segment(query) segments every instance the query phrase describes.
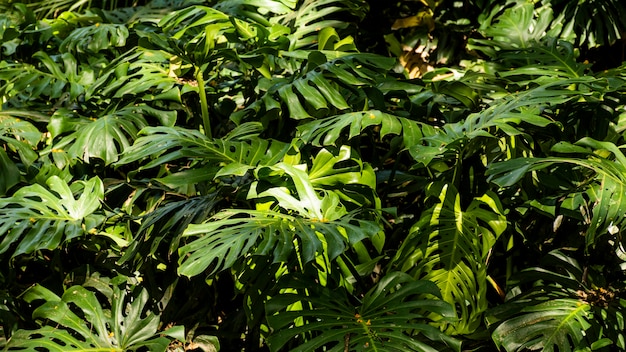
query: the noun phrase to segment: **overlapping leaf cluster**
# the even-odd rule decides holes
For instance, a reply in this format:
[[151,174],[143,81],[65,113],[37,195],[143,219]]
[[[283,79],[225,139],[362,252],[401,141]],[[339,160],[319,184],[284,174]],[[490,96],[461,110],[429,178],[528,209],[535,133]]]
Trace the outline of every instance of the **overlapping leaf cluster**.
[[[3,4],[0,19],[0,234],[2,347],[6,350],[219,350],[350,350],[433,351],[500,348],[509,351],[626,349],[623,321],[625,285],[622,230],[626,224],[624,133],[626,75],[624,66],[597,72],[579,56],[582,41],[601,46],[604,27],[582,19],[581,10],[556,1],[537,3],[510,1],[483,6],[482,2],[456,2],[453,9],[439,2],[421,1],[417,12],[388,25],[423,51],[439,43],[438,60],[416,74],[397,37],[384,37],[400,60],[361,51],[375,5],[362,0],[255,0],[237,1],[156,0],[144,3],[117,3],[107,6],[59,1],[55,7],[27,3]],[[458,32],[455,51],[445,52],[444,32]],[[623,10],[616,1],[606,0],[606,6]],[[608,15],[618,29],[624,24]]]

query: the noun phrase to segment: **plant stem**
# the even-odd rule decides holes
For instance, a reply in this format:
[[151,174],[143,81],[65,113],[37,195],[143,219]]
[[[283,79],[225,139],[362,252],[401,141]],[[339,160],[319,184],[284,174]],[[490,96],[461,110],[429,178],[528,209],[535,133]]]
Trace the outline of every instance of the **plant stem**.
[[203,76],[203,72],[200,67],[196,67],[196,73],[195,71],[196,80],[198,84],[198,89],[199,87],[198,93],[200,97],[201,111],[202,121],[204,130],[204,134],[209,138],[213,138],[212,137],[211,127],[209,117],[207,97],[206,95],[205,84]]

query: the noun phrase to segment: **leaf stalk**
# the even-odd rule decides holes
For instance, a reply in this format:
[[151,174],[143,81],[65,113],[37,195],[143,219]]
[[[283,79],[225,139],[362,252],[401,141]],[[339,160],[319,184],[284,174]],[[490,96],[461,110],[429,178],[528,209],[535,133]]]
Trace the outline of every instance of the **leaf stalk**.
[[200,97],[201,113],[203,127],[204,129],[204,133],[208,138],[212,138],[212,133],[209,116],[208,107],[207,97],[206,95],[205,84],[203,76],[203,72],[200,67],[196,67],[196,73],[195,71],[196,80],[198,84],[198,89],[199,87],[198,93]]

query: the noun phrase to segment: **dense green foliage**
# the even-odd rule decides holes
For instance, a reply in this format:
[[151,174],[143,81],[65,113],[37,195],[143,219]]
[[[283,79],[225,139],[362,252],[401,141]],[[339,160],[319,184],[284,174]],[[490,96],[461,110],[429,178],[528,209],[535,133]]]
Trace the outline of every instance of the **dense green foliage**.
[[258,351],[433,351],[490,350],[601,351],[626,350],[624,315],[626,311],[626,252],[621,234],[626,224],[626,66],[596,57],[619,44],[626,27],[626,9],[619,0],[587,1],[447,1],[283,0],[23,1],[0,1],[0,348],[9,351]]

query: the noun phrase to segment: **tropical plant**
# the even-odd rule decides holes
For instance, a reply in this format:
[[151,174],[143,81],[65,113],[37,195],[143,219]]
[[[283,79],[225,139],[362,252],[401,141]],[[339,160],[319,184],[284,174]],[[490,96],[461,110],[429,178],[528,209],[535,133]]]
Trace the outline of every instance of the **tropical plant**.
[[[286,294],[273,298],[268,303],[269,314],[276,313],[268,317],[270,327],[276,331],[268,341],[272,349],[277,349],[285,345],[288,341],[301,335],[312,335],[309,340],[293,349],[299,351],[315,350],[324,345],[330,350],[340,351],[347,349],[353,351],[373,349],[382,349],[392,351],[435,351],[449,348],[460,350],[460,343],[425,322],[431,320],[440,322],[454,317],[451,306],[442,301],[434,300],[430,296],[439,296],[439,289],[430,281],[417,281],[403,273],[390,273],[383,278],[369,291],[363,296],[360,306],[354,307],[344,290],[331,290],[324,288],[308,295]],[[294,277],[288,286],[303,289],[310,287],[304,280]],[[441,345],[436,348],[415,338],[420,333],[432,340],[438,340]],[[303,306],[301,310],[288,310],[295,305]]]
[[515,281],[519,288],[532,283],[532,288],[516,293],[511,294],[506,303],[490,310],[487,322],[497,327],[493,330],[493,338],[497,346],[502,346],[508,351],[534,350],[539,349],[549,351],[575,349],[587,349],[596,350],[610,346],[624,350],[624,337],[621,328],[622,324],[619,312],[626,302],[617,296],[615,290],[603,288],[591,289],[586,286],[583,270],[577,262],[559,250],[552,250],[541,261],[542,267],[527,268],[519,272]]
[[[95,293],[82,286],[73,286],[68,288],[61,297],[40,286],[34,286],[25,292],[24,299],[28,302],[45,299],[45,303],[35,309],[32,318],[53,322],[55,326],[45,325],[35,330],[17,330],[7,345],[7,350],[27,350],[34,351],[44,348],[50,351],[73,351],[96,350],[125,351],[146,348],[153,350],[165,350],[171,339],[156,335],[159,324],[159,317],[146,309],[146,304],[149,298],[147,291],[143,290],[137,295],[131,295],[125,290],[121,290],[116,286],[110,288],[104,283],[99,283],[105,287],[95,287],[110,300],[110,308],[106,309],[102,307]],[[169,329],[164,333],[177,335],[184,340],[184,330],[182,336],[180,329]],[[72,306],[77,306],[80,312],[73,312]]]
[[[617,0],[583,1],[577,6],[561,1],[382,2],[323,0],[155,0],[147,2],[54,2],[0,3],[0,290],[1,348],[5,350],[204,350],[294,351],[599,350],[625,349],[623,326],[626,254],[623,249],[625,164],[626,65],[600,71],[608,62],[588,62],[590,51],[613,44],[622,36],[624,7]],[[613,10],[593,16],[595,5]]]

